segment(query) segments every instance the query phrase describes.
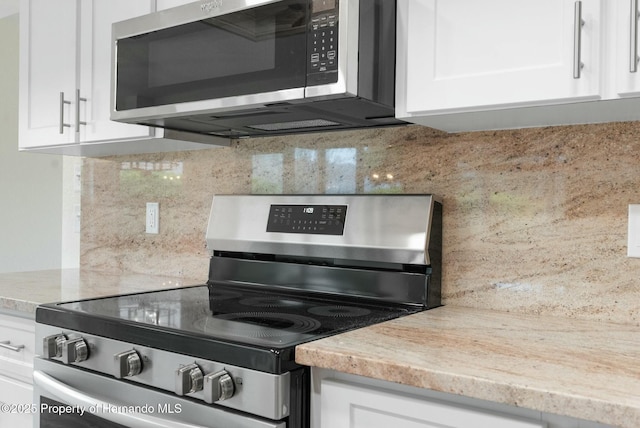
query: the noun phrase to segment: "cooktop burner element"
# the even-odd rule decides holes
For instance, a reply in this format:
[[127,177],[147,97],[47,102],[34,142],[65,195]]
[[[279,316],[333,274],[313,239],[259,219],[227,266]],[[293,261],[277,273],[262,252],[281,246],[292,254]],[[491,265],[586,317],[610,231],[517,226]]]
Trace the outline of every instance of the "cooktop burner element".
[[227,330],[229,335],[247,338],[258,338],[283,337],[292,334],[301,334],[315,331],[321,326],[320,322],[314,319],[294,314],[282,313],[248,312],[217,315],[207,319],[212,328],[212,332],[215,333],[221,330],[220,325],[219,320],[226,320],[230,321],[227,328],[223,328],[222,330]]
[[321,323],[311,318],[294,314],[282,313],[248,312],[243,313],[237,313],[213,316],[213,319],[220,319],[238,322],[239,326],[238,330],[250,330],[249,326],[265,327],[276,330],[280,330],[285,334],[290,332],[299,333],[304,333],[316,330],[320,327]]
[[281,308],[294,307],[302,305],[303,303],[297,300],[285,299],[274,297],[258,297],[256,298],[250,298],[241,300],[239,303],[249,306],[269,308]]
[[333,306],[321,306],[311,308],[307,311],[312,314],[321,316],[326,317],[348,318],[353,317],[359,317],[366,316],[370,314],[370,310],[365,308],[350,306],[346,306],[337,305]]

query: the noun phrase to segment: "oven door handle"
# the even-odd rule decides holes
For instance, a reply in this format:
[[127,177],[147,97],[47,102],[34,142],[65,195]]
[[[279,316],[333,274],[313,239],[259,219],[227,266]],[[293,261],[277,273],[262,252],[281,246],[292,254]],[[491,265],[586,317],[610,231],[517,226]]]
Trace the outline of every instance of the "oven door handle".
[[59,381],[39,370],[35,370],[33,373],[34,384],[45,392],[53,399],[71,406],[76,406],[88,412],[92,408],[108,408],[110,412],[102,412],[95,414],[100,418],[129,427],[146,428],[206,428],[200,425],[188,424],[160,418],[140,413],[124,413],[112,411],[116,403],[110,403],[93,396],[88,395]]

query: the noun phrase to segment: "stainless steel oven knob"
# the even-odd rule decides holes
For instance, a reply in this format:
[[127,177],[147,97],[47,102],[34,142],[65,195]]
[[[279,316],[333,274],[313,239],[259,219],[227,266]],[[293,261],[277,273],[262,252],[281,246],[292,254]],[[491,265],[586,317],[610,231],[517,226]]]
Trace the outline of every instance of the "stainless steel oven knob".
[[88,347],[84,339],[80,338],[76,338],[62,342],[62,360],[65,364],[76,363],[81,362],[87,360],[89,356],[89,352]]
[[122,352],[114,355],[114,377],[119,378],[134,376],[142,372],[142,360],[137,351],[133,350]]
[[234,395],[235,389],[234,381],[230,375],[226,370],[224,370],[207,375],[204,379],[204,398],[207,403],[211,403],[228,399]]
[[175,392],[180,396],[200,391],[203,389],[203,373],[196,363],[181,367],[177,370],[175,380]]
[[56,334],[45,337],[43,340],[43,357],[47,359],[58,358],[62,356],[62,344],[66,341],[67,337],[63,334]]

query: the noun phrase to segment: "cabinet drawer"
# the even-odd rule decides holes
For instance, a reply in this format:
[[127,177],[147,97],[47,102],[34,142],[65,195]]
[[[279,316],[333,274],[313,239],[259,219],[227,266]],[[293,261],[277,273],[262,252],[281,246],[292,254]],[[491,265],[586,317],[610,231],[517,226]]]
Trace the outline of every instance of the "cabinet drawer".
[[20,349],[14,350],[0,346],[0,375],[16,379],[31,384],[32,382],[33,359],[35,352],[35,324],[33,320],[26,319],[8,315],[0,314],[0,342],[5,342],[8,346],[17,347]]

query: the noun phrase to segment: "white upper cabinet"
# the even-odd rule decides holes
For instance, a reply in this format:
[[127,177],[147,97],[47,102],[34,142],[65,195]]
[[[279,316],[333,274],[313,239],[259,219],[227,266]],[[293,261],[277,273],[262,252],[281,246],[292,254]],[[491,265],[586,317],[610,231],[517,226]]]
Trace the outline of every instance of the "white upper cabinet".
[[[409,32],[401,38],[406,44],[406,85],[409,90],[406,96],[406,108],[408,112],[462,111],[491,108],[507,104],[533,105],[570,99],[597,99],[599,95],[599,68],[600,0],[583,0],[581,14],[585,24],[580,27],[574,0],[489,0],[481,1],[459,0],[401,0],[399,10],[399,27]],[[574,61],[583,62],[584,68],[578,68],[579,78],[574,78]]]
[[80,100],[80,109],[79,120],[84,123],[79,128],[79,141],[84,142],[116,140],[122,138],[149,137],[153,131],[149,127],[110,121],[111,61],[111,26],[115,22],[151,12],[150,1],[113,0],[107,1],[84,1],[82,3],[80,23],[81,32],[79,45],[80,69],[80,97],[87,101]]
[[75,67],[77,35],[76,28],[78,5],[76,0],[61,0],[53,2],[45,0],[20,1],[20,100],[19,111],[20,145],[25,148],[33,147],[45,144],[62,144],[75,142],[75,135],[72,122],[73,111],[71,100],[75,97],[77,74]]
[[615,62],[616,71],[615,90],[617,94],[622,97],[629,96],[640,96],[640,66],[638,63],[638,24],[639,0],[617,0],[614,2],[615,34],[615,45],[614,50],[616,55]]
[[19,118],[19,149],[70,155],[95,156],[200,149],[228,144],[229,140],[185,133],[178,133],[137,125],[110,121],[112,54],[112,23],[155,11],[155,0],[112,0],[108,1],[88,0],[25,0],[20,2],[20,95]]
[[60,146],[61,154],[76,149],[77,143],[86,142],[136,138],[149,138],[154,131],[142,126],[116,123],[109,120],[110,96],[111,24],[116,21],[151,12],[151,1],[117,1],[40,0],[30,0],[20,2],[20,138],[20,148],[25,149]]
[[630,73],[630,57],[637,48],[637,13],[630,12],[638,0],[486,0],[481,2],[472,0],[398,0],[398,57],[396,117],[451,132],[462,131],[640,119],[640,103],[630,98],[640,95],[640,73]]

